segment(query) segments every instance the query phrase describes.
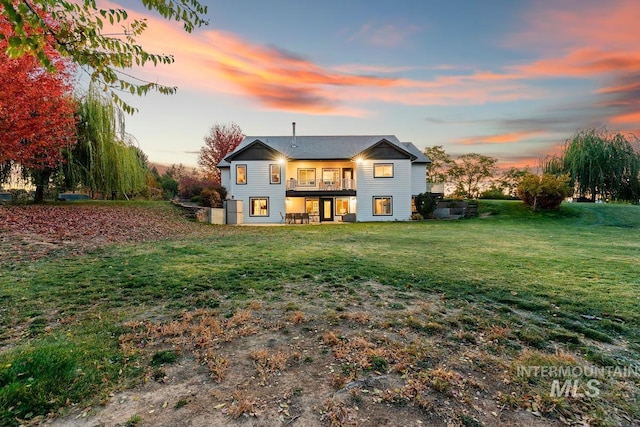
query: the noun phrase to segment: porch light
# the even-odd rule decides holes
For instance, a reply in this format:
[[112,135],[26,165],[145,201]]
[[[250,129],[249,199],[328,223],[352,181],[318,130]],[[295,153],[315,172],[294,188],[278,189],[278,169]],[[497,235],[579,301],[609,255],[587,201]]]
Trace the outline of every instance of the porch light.
[[364,161],[364,159],[360,156],[356,157],[355,160],[356,164],[362,164]]
[[280,164],[284,164],[286,162],[286,158],[284,156],[280,156],[279,158],[278,156],[277,162]]

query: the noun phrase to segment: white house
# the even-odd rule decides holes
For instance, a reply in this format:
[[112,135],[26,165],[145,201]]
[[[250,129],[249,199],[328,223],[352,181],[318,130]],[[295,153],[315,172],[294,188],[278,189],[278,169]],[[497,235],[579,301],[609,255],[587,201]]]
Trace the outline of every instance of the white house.
[[247,136],[237,148],[218,165],[222,173],[222,184],[227,190],[228,198],[242,201],[243,223],[269,223],[317,221],[321,222],[352,221],[408,221],[412,215],[413,197],[426,191],[426,168],[430,160],[411,143],[401,142],[393,135],[349,136],[295,136],[295,131],[292,136]]

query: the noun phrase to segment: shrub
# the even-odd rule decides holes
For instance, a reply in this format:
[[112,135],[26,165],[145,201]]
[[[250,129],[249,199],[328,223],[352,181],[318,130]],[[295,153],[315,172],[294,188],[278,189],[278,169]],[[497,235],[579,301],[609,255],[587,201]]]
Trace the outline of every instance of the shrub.
[[211,187],[219,194],[221,200],[225,200],[227,196],[227,189],[223,186],[213,186],[215,187]]
[[191,174],[180,177],[178,184],[178,197],[185,199],[190,199],[194,202],[194,197],[199,197],[203,189],[216,187],[217,183],[194,172]]
[[481,199],[505,200],[513,198],[509,195],[504,193],[503,189],[494,185],[493,184],[490,188],[482,192],[479,197]]
[[438,196],[431,193],[422,193],[417,195],[414,200],[417,211],[424,218],[429,218],[433,217],[433,213],[437,205],[438,201]]
[[569,175],[564,175],[558,176],[547,174],[541,176],[533,174],[528,174],[522,180],[517,189],[517,195],[528,205],[532,207],[534,211],[540,209],[557,209],[563,200],[571,194],[569,186]]
[[222,205],[222,200],[220,195],[215,189],[211,188],[206,188],[201,191],[200,196],[200,205],[207,207],[218,207]]

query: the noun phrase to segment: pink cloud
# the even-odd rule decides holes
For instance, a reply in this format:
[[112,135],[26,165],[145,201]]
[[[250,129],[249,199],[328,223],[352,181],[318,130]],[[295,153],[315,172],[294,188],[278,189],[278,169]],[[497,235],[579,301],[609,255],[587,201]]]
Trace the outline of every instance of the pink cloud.
[[477,136],[466,138],[456,141],[456,142],[464,145],[487,144],[508,144],[521,141],[526,140],[535,135],[539,136],[547,133],[540,131],[522,131],[520,132],[516,132],[497,134],[485,136]]
[[633,112],[627,113],[612,116],[609,120],[613,123],[620,124],[630,124],[637,125],[640,121],[640,111]]
[[536,4],[525,16],[524,31],[509,38],[508,45],[515,47],[536,47],[546,50],[571,49],[588,47],[605,50],[638,50],[637,41],[640,37],[640,27],[637,21],[640,14],[640,4],[635,0],[616,0],[605,2],[588,2],[584,0],[569,1],[548,3],[542,2]]
[[510,67],[510,70],[523,79],[547,77],[555,78],[560,77],[574,77],[587,78],[625,72],[640,72],[640,51],[626,52],[616,52],[586,48],[578,48],[563,56],[543,59],[523,65]]

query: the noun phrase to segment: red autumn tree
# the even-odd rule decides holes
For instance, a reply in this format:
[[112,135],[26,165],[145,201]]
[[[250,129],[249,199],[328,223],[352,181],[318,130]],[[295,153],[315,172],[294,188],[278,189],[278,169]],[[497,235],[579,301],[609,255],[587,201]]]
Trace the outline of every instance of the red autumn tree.
[[62,59],[55,49],[48,50],[49,58],[57,71],[49,73],[34,56],[27,55],[13,60],[6,55],[7,44],[12,28],[4,17],[0,17],[0,61],[0,165],[12,164],[19,165],[33,177],[37,187],[36,198],[41,197],[42,186],[48,183],[51,172],[63,159],[62,150],[75,144],[75,103],[72,96],[72,83],[73,67],[71,63]]
[[204,138],[205,146],[201,148],[198,160],[198,164],[203,168],[205,173],[209,179],[219,185],[221,181],[221,174],[217,166],[222,159],[236,148],[244,138],[244,136],[239,126],[235,123],[223,124],[225,125],[216,124],[212,126],[209,132]]

